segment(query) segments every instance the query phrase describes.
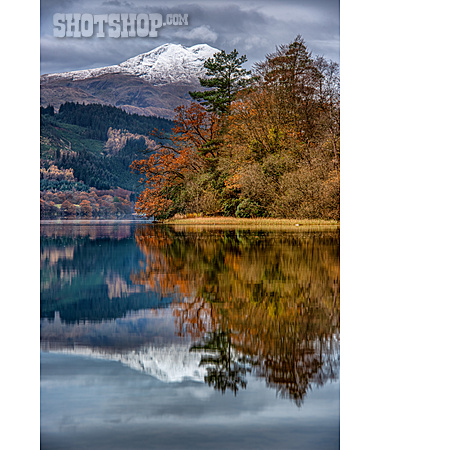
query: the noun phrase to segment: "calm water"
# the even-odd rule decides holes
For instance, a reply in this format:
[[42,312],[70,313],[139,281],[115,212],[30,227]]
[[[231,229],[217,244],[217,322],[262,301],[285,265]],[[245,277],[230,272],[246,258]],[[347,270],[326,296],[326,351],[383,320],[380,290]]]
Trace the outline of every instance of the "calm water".
[[339,449],[339,231],[303,232],[297,229],[290,232],[177,227],[142,224],[41,224],[41,449],[185,449],[208,448]]

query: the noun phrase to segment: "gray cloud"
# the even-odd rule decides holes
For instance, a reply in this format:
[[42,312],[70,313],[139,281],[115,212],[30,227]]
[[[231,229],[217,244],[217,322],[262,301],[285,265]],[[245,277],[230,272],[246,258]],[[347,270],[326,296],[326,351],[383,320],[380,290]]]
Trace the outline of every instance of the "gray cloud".
[[[89,2],[85,0],[41,0],[41,73],[48,73],[104,66],[119,63],[131,57],[168,42],[177,43],[190,46],[199,43],[206,43],[217,48],[230,51],[235,48],[242,54],[246,54],[248,59],[248,67],[261,60],[269,53],[274,51],[277,45],[289,43],[299,34],[303,36],[311,51],[339,62],[339,0],[327,0],[319,2],[312,0],[283,0],[275,3],[267,0],[249,0],[233,4],[220,0],[174,1],[152,1],[138,0],[134,2],[115,0]],[[157,38],[139,38],[119,39],[94,37],[77,39],[53,37],[53,16],[55,12],[70,13],[76,12],[97,14],[116,13],[160,13],[164,15],[170,13],[189,14],[189,26],[167,26],[160,29]]]
[[216,42],[217,38],[218,38],[218,34],[212,30],[210,26],[206,25],[201,25],[201,26],[193,28],[188,31],[178,30],[173,33],[173,36],[186,40],[192,40],[196,42]]

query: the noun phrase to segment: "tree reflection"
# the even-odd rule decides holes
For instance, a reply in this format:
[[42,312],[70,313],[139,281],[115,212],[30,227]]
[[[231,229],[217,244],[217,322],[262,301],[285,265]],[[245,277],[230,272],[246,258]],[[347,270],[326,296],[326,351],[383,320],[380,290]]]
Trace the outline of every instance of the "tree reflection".
[[301,404],[305,395],[312,386],[319,386],[337,378],[339,373],[339,232],[292,232],[225,230],[176,231],[172,228],[140,226],[136,230],[136,241],[146,258],[145,266],[132,275],[134,283],[149,284],[165,295],[176,294],[181,302],[173,309],[179,334],[196,340],[193,351],[202,351],[202,365],[207,368],[206,383],[223,392],[229,389],[235,393],[246,386],[245,375],[251,361],[251,371],[265,380],[268,386],[276,389],[280,396],[292,399],[297,405]]
[[205,378],[205,382],[210,386],[225,393],[226,390],[230,390],[236,395],[239,388],[245,389],[247,384],[245,377],[246,372],[250,372],[250,368],[243,357],[236,357],[229,333],[221,331],[208,333],[203,342],[193,345],[190,350],[202,352],[200,366],[206,367],[207,371]]

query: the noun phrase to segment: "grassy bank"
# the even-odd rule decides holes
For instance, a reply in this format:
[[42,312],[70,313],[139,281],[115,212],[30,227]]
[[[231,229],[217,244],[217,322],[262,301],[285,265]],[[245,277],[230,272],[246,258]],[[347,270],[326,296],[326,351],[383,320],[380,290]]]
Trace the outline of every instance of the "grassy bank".
[[219,217],[200,217],[178,218],[174,218],[163,221],[164,224],[177,225],[202,226],[223,227],[241,227],[250,228],[271,227],[297,229],[322,229],[327,228],[338,229],[340,225],[340,221],[330,220],[310,220],[288,219],[264,218],[246,218],[224,217],[217,216]]

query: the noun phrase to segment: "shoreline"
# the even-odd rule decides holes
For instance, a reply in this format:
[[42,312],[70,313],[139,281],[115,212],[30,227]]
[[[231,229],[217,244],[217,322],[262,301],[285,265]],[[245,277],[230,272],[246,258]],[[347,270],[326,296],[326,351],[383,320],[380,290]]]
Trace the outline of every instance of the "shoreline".
[[63,219],[59,218],[55,219],[41,219],[39,224],[58,224],[99,225],[123,223],[124,224],[143,224],[177,226],[178,227],[225,228],[257,229],[266,228],[303,231],[318,230],[340,230],[340,221],[334,220],[312,219],[301,219],[267,218],[243,218],[216,216],[210,217],[196,217],[174,218],[158,221],[154,221],[146,219]]
[[180,225],[221,227],[225,226],[242,227],[279,227],[296,229],[315,228],[325,228],[340,229],[340,221],[333,220],[311,219],[288,219],[266,218],[240,218],[215,216],[217,217],[199,217],[168,219],[156,223],[167,225]]

